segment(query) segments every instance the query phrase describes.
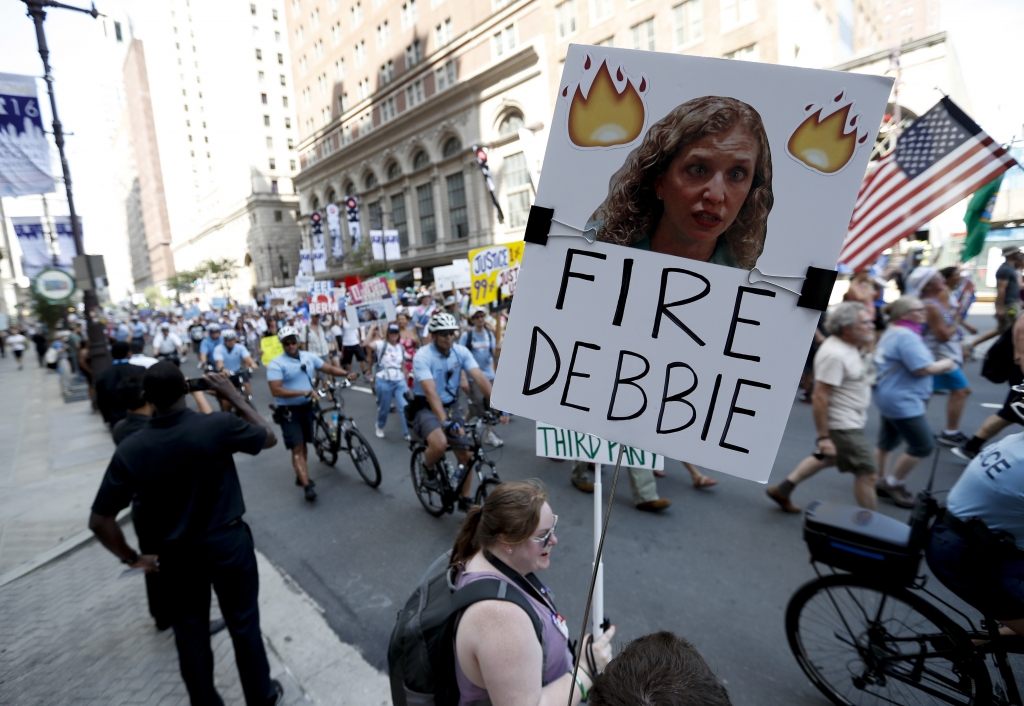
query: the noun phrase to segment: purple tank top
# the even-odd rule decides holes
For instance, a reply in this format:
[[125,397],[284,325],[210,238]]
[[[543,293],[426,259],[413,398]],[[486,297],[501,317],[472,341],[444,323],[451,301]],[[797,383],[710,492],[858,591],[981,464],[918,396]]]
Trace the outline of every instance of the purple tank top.
[[[560,630],[556,621],[562,619],[549,606],[537,600],[531,595],[511,582],[501,573],[487,572],[459,572],[454,585],[458,589],[476,580],[491,578],[505,581],[510,587],[524,595],[535,610],[541,621],[545,650],[542,685],[551,683],[572,670],[572,655],[568,647],[568,639]],[[490,704],[489,697],[486,690],[473,684],[464,673],[456,656],[455,665],[457,682],[460,692],[459,706],[472,706],[479,703]]]

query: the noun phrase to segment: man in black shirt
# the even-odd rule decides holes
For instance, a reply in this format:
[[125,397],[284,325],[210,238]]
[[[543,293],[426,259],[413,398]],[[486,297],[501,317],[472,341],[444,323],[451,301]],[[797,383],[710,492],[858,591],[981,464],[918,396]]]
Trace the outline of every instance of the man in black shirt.
[[111,346],[112,365],[96,376],[95,382],[96,398],[97,405],[105,421],[112,429],[115,424],[126,416],[127,411],[117,391],[118,384],[123,378],[145,374],[145,368],[130,364],[128,359],[130,348],[127,342],[116,342]]
[[[246,703],[251,706],[275,703],[284,695],[279,683],[270,679],[269,667],[259,627],[257,566],[251,535],[242,518],[245,508],[232,454],[239,451],[253,455],[277,443],[271,426],[244,401],[224,374],[209,374],[205,378],[216,393],[232,401],[243,418],[225,413],[200,415],[185,407],[186,381],[177,366],[162,361],[147,370],[143,382],[146,399],[155,407],[148,425],[123,441],[114,453],[92,508],[89,525],[103,544],[130,567],[162,572],[172,602],[171,611],[181,671],[193,705],[222,704],[213,681],[213,659],[209,635],[210,587],[214,586],[232,639]],[[139,554],[127,544],[115,516],[134,499],[138,532],[152,542],[154,554]]]

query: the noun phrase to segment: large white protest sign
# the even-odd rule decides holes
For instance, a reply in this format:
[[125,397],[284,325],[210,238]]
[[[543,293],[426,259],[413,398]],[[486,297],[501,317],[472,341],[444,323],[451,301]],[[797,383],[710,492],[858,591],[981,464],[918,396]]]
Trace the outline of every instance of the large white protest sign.
[[[536,455],[542,457],[607,464],[615,464],[619,451],[619,444],[607,441],[592,435],[537,422],[536,427]],[[632,466],[660,470],[664,470],[664,456],[626,446],[624,450],[623,463]]]
[[[827,276],[834,268],[891,86],[889,78],[578,45],[568,50],[535,206],[554,210],[549,226],[534,208],[492,399],[496,407],[537,420],[557,419],[562,426],[761,482],[768,479],[791,408],[794,393],[820,311],[796,306],[809,266]],[[592,244],[582,233],[597,234]]]
[[454,259],[451,265],[434,267],[433,273],[436,291],[446,293],[454,289],[471,288],[471,275],[469,259]]

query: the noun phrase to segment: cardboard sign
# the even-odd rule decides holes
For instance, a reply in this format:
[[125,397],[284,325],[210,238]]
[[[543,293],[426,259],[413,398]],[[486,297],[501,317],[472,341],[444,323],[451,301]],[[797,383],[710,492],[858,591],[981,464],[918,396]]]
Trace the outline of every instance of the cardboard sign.
[[441,266],[433,268],[436,291],[446,293],[454,289],[471,288],[470,264],[468,259],[455,259],[450,266]]
[[396,320],[396,308],[393,301],[391,298],[365,302],[357,304],[349,304],[346,308],[346,315],[351,325],[356,326],[365,326],[375,323],[391,322]]
[[[536,456],[614,465],[618,458],[619,444],[607,441],[595,436],[537,422],[536,427]],[[626,446],[624,451],[622,462],[623,466],[641,467],[656,470],[664,470],[664,456]]]
[[470,251],[469,256],[471,279],[471,297],[473,306],[489,304],[496,301],[499,288],[502,288],[503,295],[509,295],[514,289],[522,259],[525,242],[516,242],[503,245],[495,245]]
[[349,299],[352,304],[360,304],[366,302],[379,301],[390,296],[391,292],[388,279],[383,276],[378,276],[363,281],[348,288]]
[[283,302],[288,303],[295,301],[298,297],[296,287],[290,287],[270,288],[270,298],[273,300],[279,300]]
[[332,280],[323,280],[314,282],[309,291],[308,305],[310,314],[329,315],[336,311],[336,305],[334,297]]
[[308,292],[315,281],[315,277],[312,275],[298,274],[294,279],[296,291]]
[[796,306],[808,267],[834,269],[892,83],[890,78],[637,51],[573,45],[568,51],[535,204],[554,210],[547,239],[528,235],[525,250],[492,398],[495,407],[535,419],[558,419],[563,426],[763,483],[770,474],[820,311]]

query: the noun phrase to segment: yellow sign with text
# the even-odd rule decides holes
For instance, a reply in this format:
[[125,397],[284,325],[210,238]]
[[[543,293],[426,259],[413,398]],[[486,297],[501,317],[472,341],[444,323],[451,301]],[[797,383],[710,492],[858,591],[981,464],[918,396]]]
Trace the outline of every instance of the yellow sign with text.
[[471,279],[471,300],[473,305],[485,305],[496,301],[499,289],[502,289],[505,296],[511,296],[514,292],[524,249],[524,242],[520,241],[501,245],[494,245],[470,251],[469,256]]

